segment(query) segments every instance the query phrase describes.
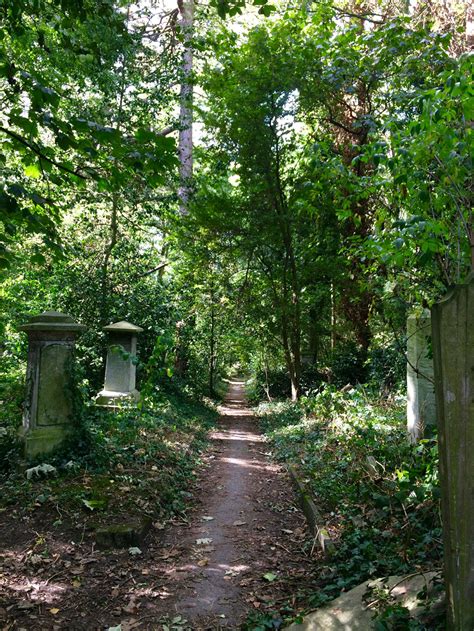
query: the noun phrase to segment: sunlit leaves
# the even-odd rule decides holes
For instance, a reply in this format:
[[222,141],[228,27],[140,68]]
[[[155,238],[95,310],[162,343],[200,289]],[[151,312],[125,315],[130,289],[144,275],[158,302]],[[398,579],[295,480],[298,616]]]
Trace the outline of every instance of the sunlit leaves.
[[24,172],[27,177],[31,178],[36,179],[41,177],[41,171],[37,164],[30,164],[24,168]]
[[253,5],[259,8],[259,13],[267,17],[275,10],[275,6],[268,3],[268,0],[211,0],[211,6],[215,7],[219,16],[224,19],[228,16],[230,17],[241,14],[247,5]]

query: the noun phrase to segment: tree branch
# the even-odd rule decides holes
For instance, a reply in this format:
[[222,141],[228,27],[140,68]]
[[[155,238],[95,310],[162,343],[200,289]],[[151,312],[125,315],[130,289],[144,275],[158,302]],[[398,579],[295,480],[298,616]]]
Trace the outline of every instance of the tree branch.
[[38,147],[31,143],[15,132],[4,127],[0,125],[0,131],[13,138],[28,148],[39,157],[59,169],[65,172],[85,180],[88,178],[83,175],[76,170],[73,170],[66,166],[58,162],[44,154]]
[[135,279],[141,278],[149,275],[162,269],[168,265],[170,261],[165,261],[154,268],[150,270],[135,276]]

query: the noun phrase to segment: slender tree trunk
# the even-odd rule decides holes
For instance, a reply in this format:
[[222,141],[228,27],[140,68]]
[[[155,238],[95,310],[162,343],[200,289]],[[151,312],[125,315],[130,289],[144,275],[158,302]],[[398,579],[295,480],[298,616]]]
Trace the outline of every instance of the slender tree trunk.
[[271,402],[272,398],[270,392],[270,388],[268,374],[269,373],[268,360],[267,354],[265,349],[264,354],[264,363],[265,381],[265,385],[264,389],[267,396],[268,401]]
[[117,218],[118,210],[118,195],[113,192],[112,200],[112,204],[109,240],[105,248],[101,271],[100,309],[100,320],[102,325],[106,325],[108,323],[109,301],[109,273],[110,259],[118,239],[118,222]]
[[180,180],[178,194],[180,215],[186,215],[189,210],[189,204],[192,188],[193,162],[193,81],[192,75],[193,69],[193,51],[192,42],[194,22],[194,0],[178,0],[178,6],[181,17],[180,26],[183,38],[184,48],[182,63],[182,78],[180,96],[179,139],[178,147],[180,166],[179,174]]
[[331,304],[331,351],[334,351],[335,347],[336,337],[336,308],[335,303],[334,284],[335,283],[331,282],[330,290]]
[[[101,272],[100,316],[101,324],[104,325],[108,323],[109,317],[108,311],[109,293],[109,270],[111,257],[118,240],[118,219],[119,195],[115,190],[112,194],[112,202],[110,226],[109,237],[109,241],[105,248]],[[122,64],[120,74],[120,85],[118,97],[118,104],[115,130],[120,131],[122,124],[124,101],[126,82],[126,64],[127,62],[124,51],[122,59]],[[127,14],[127,22],[128,20],[128,12]]]
[[[293,242],[292,228],[289,211],[283,185],[281,179],[281,162],[279,138],[277,130],[272,126],[275,142],[275,177],[276,191],[274,205],[280,227],[285,255],[284,310],[288,309],[288,313],[284,314],[285,321],[284,325],[286,341],[286,347],[285,351],[289,356],[287,360],[290,374],[292,394],[292,400],[297,400],[301,395],[301,317],[300,286],[297,266]],[[289,271],[289,286],[287,286],[286,276]]]
[[287,369],[289,374],[291,387],[291,399],[294,401],[298,400],[301,394],[300,383],[300,366],[299,362],[300,358],[294,354],[294,347],[290,337],[288,318],[288,315],[284,312],[282,315],[282,337],[283,347]]
[[212,294],[211,316],[210,339],[210,349],[209,372],[209,390],[211,398],[214,394],[215,390],[214,386],[215,376],[215,362],[216,358],[215,356],[216,350],[215,327],[215,314],[214,297]]

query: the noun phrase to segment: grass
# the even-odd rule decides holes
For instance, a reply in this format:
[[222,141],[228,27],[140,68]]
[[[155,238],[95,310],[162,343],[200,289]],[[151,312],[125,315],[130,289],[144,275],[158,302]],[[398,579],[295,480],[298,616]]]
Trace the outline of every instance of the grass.
[[325,518],[331,534],[337,545],[337,555],[324,570],[311,602],[317,606],[368,579],[393,575],[407,575],[414,572],[440,569],[442,548],[439,503],[437,442],[435,438],[427,439],[415,446],[408,444],[406,433],[405,397],[395,397],[389,401],[370,395],[362,388],[356,388],[345,394],[327,387],[320,392],[298,403],[280,402],[262,404],[256,409],[263,429],[270,441],[277,459],[297,467]]

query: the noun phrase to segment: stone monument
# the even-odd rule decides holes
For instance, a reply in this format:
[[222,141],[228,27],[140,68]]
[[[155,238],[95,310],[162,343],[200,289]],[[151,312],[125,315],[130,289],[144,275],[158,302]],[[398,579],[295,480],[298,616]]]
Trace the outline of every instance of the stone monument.
[[408,316],[407,324],[407,427],[411,442],[415,443],[423,437],[423,433],[426,425],[436,425],[436,404],[434,386],[434,373],[431,349],[431,319],[429,311],[425,310],[420,316],[414,315]]
[[143,329],[124,320],[107,326],[103,330],[107,332],[109,336],[104,387],[97,395],[96,404],[105,407],[116,408],[123,400],[138,400],[140,395],[136,388],[136,368],[135,361],[137,350],[137,336]]
[[474,379],[474,271],[463,285],[459,285],[432,308],[433,326],[433,343],[436,393],[439,416],[439,441],[441,502],[443,527],[445,579],[447,602],[447,629],[460,631],[474,629]]
[[66,435],[71,431],[74,418],[74,390],[75,386],[73,370],[75,339],[86,327],[75,322],[71,316],[53,311],[47,311],[31,318],[29,322],[19,328],[28,334],[28,355],[26,385],[26,399],[24,409],[22,434],[25,441],[25,455],[29,458],[51,451],[61,444]]

